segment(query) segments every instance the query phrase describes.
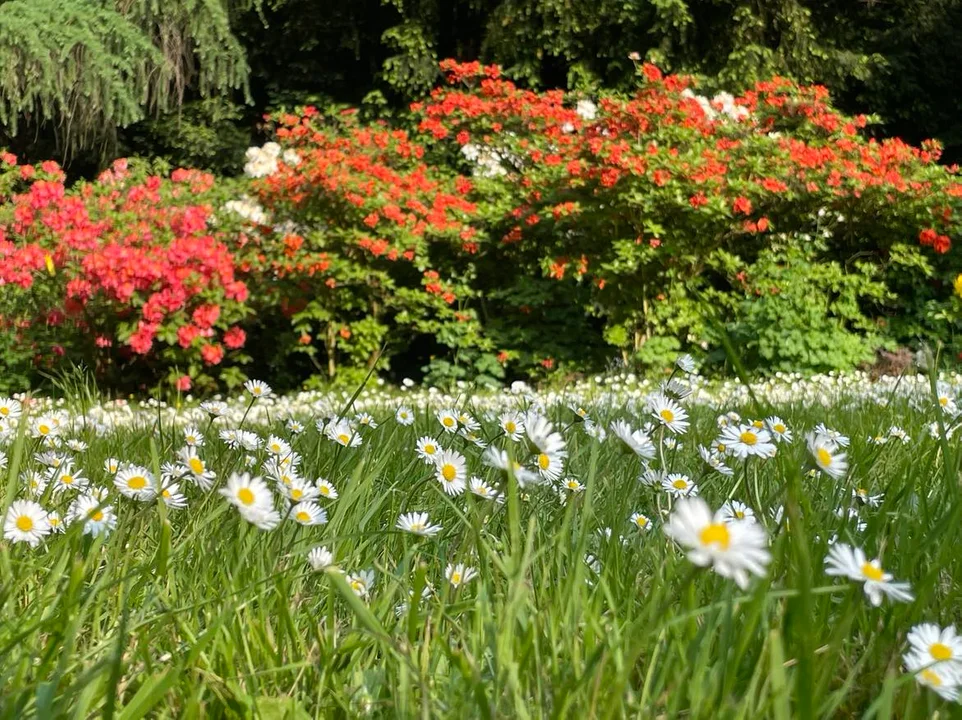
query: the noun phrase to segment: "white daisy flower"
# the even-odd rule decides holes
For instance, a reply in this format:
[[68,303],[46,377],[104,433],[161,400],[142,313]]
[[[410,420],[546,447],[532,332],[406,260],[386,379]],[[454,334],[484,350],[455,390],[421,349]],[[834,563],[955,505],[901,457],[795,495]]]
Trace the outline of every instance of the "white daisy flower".
[[868,561],[862,549],[853,547],[844,543],[836,543],[830,547],[829,552],[825,559],[825,571],[827,575],[846,577],[854,581],[864,583],[864,592],[873,606],[880,606],[884,594],[893,600],[909,602],[913,599],[909,584],[902,582],[892,582],[893,576],[883,570],[878,559]]
[[244,382],[244,387],[250,395],[253,400],[260,399],[269,397],[272,393],[272,389],[268,384],[258,380],[251,379]]
[[156,494],[155,481],[150,472],[144,467],[136,465],[126,465],[114,476],[114,485],[123,496],[144,502],[152,500]]
[[630,522],[634,524],[640,531],[648,532],[651,528],[651,522],[649,517],[639,512],[635,512],[630,517]]
[[205,462],[197,453],[196,447],[186,446],[178,452],[178,460],[185,471],[184,476],[186,479],[205,491],[209,491],[214,485],[216,478],[216,474],[208,468]]
[[396,525],[398,529],[417,535],[424,537],[432,537],[440,532],[443,528],[439,525],[430,525],[428,514],[423,512],[411,512],[399,516]]
[[66,463],[59,468],[52,471],[50,478],[53,488],[54,495],[69,491],[78,492],[82,492],[89,486],[89,480],[83,475],[83,471],[79,469],[74,469],[70,463]]
[[427,464],[434,464],[442,449],[437,440],[428,436],[424,436],[419,439],[416,446],[416,454]]
[[464,456],[453,450],[444,450],[437,457],[435,463],[436,477],[447,495],[458,495],[462,493],[466,486],[467,470]]
[[290,509],[290,517],[299,524],[307,526],[326,524],[328,520],[326,511],[316,503],[311,501],[299,502]]
[[184,509],[187,505],[187,500],[181,491],[179,484],[175,481],[165,483],[160,493],[161,498],[167,507],[174,509]]
[[499,495],[497,491],[479,477],[473,476],[469,479],[468,488],[471,493],[479,497],[490,500],[494,500],[498,499]]
[[610,428],[611,432],[624,442],[635,454],[645,460],[651,460],[655,458],[656,454],[656,448],[649,435],[642,430],[634,430],[625,421],[619,420],[612,423]]
[[827,427],[823,423],[820,423],[814,428],[813,432],[815,435],[819,435],[834,443],[838,447],[848,447],[850,444],[850,439],[838,431]]
[[689,429],[688,413],[676,402],[661,393],[649,397],[648,405],[651,415],[671,432],[677,434],[684,434]]
[[688,550],[687,555],[690,561],[699,566],[712,566],[716,573],[734,580],[741,589],[747,589],[751,575],[763,576],[771,557],[768,548],[768,540],[763,528],[758,523],[726,523],[720,513],[713,514],[706,502],[700,498],[680,498],[664,528],[667,535]]
[[334,485],[330,481],[320,477],[316,479],[315,484],[320,497],[329,500],[336,500],[338,497],[338,493]]
[[835,442],[826,436],[811,432],[806,439],[808,449],[812,456],[818,469],[835,479],[843,478],[848,469],[847,455],[843,452],[839,451],[838,446]]
[[362,445],[362,439],[347,419],[336,419],[327,425],[325,433],[328,438],[339,445],[347,447],[356,447]]
[[558,451],[555,453],[550,454],[542,452],[537,455],[536,460],[538,471],[542,478],[547,481],[553,481],[558,479],[562,475],[564,460],[567,453],[564,451]]
[[560,483],[561,488],[575,494],[582,492],[585,488],[584,485],[574,478],[569,477]]
[[356,416],[355,421],[359,426],[363,426],[368,427],[371,429],[376,429],[378,426],[377,422],[374,419],[370,414],[361,412]]
[[542,454],[555,455],[564,451],[566,444],[561,434],[555,431],[552,423],[543,415],[530,410],[524,420],[525,433],[529,439]]
[[189,426],[184,429],[184,442],[187,446],[196,448],[203,447],[205,440],[203,434],[194,426]]
[[717,472],[725,476],[732,476],[734,472],[724,461],[722,455],[699,445],[698,450],[699,454],[708,466]]
[[22,406],[21,402],[15,399],[7,397],[0,397],[0,420],[13,421],[18,420],[22,414]]
[[350,574],[346,576],[346,581],[350,588],[360,597],[367,597],[369,594],[375,579],[373,571],[369,570],[363,570],[356,574]]
[[506,437],[515,442],[520,441],[525,432],[525,429],[522,417],[520,413],[509,411],[502,414],[499,418],[499,424]]
[[750,424],[730,425],[723,429],[719,442],[723,444],[730,453],[739,459],[744,459],[751,456],[769,458],[774,456],[776,452],[776,447],[771,441],[771,434],[766,430],[760,429]]
[[24,542],[35,548],[47,534],[51,533],[51,526],[48,519],[48,513],[38,503],[28,500],[15,500],[9,507],[5,516],[3,528],[4,539],[12,543]]
[[445,409],[439,410],[436,415],[438,421],[445,432],[454,433],[458,428],[458,414],[452,409]]
[[944,664],[953,666],[957,670],[962,671],[962,638],[957,634],[954,625],[943,628],[931,623],[924,623],[914,626],[906,636],[910,646],[909,652],[915,654],[925,661],[925,665],[939,666]]
[[860,503],[876,509],[884,498],[884,494],[871,495],[865,488],[857,488],[852,490],[852,499]]
[[477,569],[467,566],[462,563],[456,564],[448,564],[445,570],[445,577],[450,583],[456,589],[465,584],[477,576]]
[[280,523],[281,518],[278,512],[274,509],[273,496],[264,481],[259,477],[253,477],[246,473],[232,473],[228,479],[226,486],[217,491],[236,507],[245,520],[264,530],[271,530]]
[[265,444],[265,448],[269,454],[279,458],[285,458],[289,456],[292,449],[289,443],[275,435],[270,435]]
[[83,534],[94,536],[105,535],[112,531],[116,526],[117,519],[112,506],[106,503],[106,493],[101,491],[96,491],[92,493],[78,496],[71,505],[68,512],[68,524],[83,524]]
[[775,442],[778,443],[785,442],[790,443],[793,439],[792,431],[788,427],[786,423],[778,416],[772,416],[766,419],[765,424]]
[[756,522],[755,514],[752,508],[742,502],[735,500],[730,500],[722,505],[718,512],[725,521],[730,523],[735,522]]
[[590,420],[585,420],[582,426],[586,434],[599,442],[604,442],[607,436],[607,432],[604,427]]
[[686,374],[691,374],[695,372],[696,366],[694,359],[688,354],[684,354],[676,358],[675,365]]
[[401,406],[397,408],[395,416],[397,423],[403,426],[409,426],[413,424],[415,419],[414,414],[411,409],[405,406]]
[[674,497],[681,498],[698,495],[698,486],[692,482],[688,476],[680,473],[670,473],[662,481],[662,488]]
[[939,664],[932,666],[928,658],[915,653],[911,653],[903,657],[907,671],[915,675],[916,680],[919,684],[932,690],[946,701],[955,702],[959,700],[962,687],[962,672],[950,664]]
[[321,571],[334,566],[334,557],[332,552],[325,546],[314,547],[307,555],[307,560],[309,564],[314,571]]

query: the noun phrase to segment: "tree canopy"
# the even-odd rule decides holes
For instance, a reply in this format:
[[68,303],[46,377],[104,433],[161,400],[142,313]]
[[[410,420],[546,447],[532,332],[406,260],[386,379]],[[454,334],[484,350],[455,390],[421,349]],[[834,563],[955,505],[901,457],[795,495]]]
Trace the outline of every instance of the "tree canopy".
[[673,72],[695,73],[706,88],[738,91],[763,76],[782,74],[802,82],[826,84],[847,111],[877,113],[879,134],[900,135],[914,142],[933,136],[945,143],[950,162],[962,157],[962,82],[952,63],[962,49],[962,37],[952,29],[962,24],[962,0],[499,0],[132,0],[0,0],[0,140],[29,155],[81,156],[93,147],[102,149],[94,165],[119,152],[154,154],[220,171],[238,167],[237,160],[266,110],[303,103],[364,103],[384,113],[424,94],[437,79],[437,60],[445,57],[499,63],[515,79],[534,88],[560,86],[588,91],[629,86],[633,76],[632,52]]

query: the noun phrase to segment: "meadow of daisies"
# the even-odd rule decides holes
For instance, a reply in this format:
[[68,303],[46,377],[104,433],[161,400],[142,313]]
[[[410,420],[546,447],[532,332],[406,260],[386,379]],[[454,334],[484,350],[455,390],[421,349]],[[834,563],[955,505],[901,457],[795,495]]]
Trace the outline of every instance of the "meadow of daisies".
[[276,396],[265,382],[249,382],[238,396],[175,407],[146,403],[0,398],[4,521],[0,563],[0,717],[628,717],[945,717],[957,712],[962,678],[962,495],[957,427],[962,419],[962,377],[945,375],[779,377],[759,384],[704,382],[684,357],[660,384],[628,376],[594,378],[554,392],[517,384],[504,391],[454,394],[412,387]]

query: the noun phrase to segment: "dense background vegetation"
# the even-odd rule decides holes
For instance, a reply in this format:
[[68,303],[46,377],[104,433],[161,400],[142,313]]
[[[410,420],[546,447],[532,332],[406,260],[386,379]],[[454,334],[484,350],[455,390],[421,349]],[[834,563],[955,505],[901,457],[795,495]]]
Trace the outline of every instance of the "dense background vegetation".
[[373,110],[397,109],[428,90],[438,80],[437,61],[447,57],[501,64],[509,75],[530,86],[589,90],[630,88],[633,82],[632,51],[670,71],[697,74],[713,85],[735,92],[772,73],[827,86],[845,112],[877,112],[882,122],[872,131],[916,143],[933,136],[945,143],[947,161],[957,161],[962,151],[962,83],[953,63],[962,51],[962,3],[957,0],[853,0],[822,2],[807,0],[394,0],[186,0],[150,1],[6,0],[0,3],[0,55],[5,73],[0,78],[0,143],[31,160],[71,157],[69,171],[91,173],[113,155],[136,154],[168,157],[177,164],[234,174],[265,110],[302,103],[365,103]]
[[0,313],[5,387],[22,390],[62,364],[83,360],[107,386],[126,392],[162,384],[182,390],[237,386],[249,374],[269,377],[281,388],[311,380],[355,382],[372,368],[438,383],[594,372],[613,362],[642,371],[661,366],[683,350],[720,369],[733,342],[747,366],[760,372],[845,369],[872,363],[875,352],[942,342],[957,356],[961,268],[950,248],[957,238],[962,187],[951,162],[959,155],[957,79],[943,59],[952,53],[960,2],[864,3],[614,1],[313,3],[299,0],[201,0],[80,3],[75,0],[0,1],[0,143],[13,151],[0,157]]

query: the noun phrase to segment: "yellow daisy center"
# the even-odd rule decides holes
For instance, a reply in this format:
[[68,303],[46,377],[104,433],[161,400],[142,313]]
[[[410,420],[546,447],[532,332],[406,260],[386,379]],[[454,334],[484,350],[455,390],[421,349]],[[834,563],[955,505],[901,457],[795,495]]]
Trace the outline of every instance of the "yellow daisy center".
[[300,522],[305,523],[310,521],[311,517],[308,512],[301,510],[296,515],[296,519]]
[[517,426],[513,421],[508,421],[505,425],[505,429],[509,434],[513,434],[516,432]]
[[271,445],[271,451],[275,453],[279,453],[281,449],[282,448],[276,443]]
[[734,512],[734,516],[739,519],[743,519],[745,518],[745,514],[743,511],[737,510]]
[[937,661],[943,661],[950,660],[953,656],[952,650],[947,645],[937,642],[930,645],[929,650],[930,655]]
[[39,424],[38,430],[41,435],[45,435],[49,434],[51,429],[49,425],[45,424]]
[[424,452],[429,455],[431,455],[435,454],[436,450],[436,446],[432,444],[428,444],[424,446]]
[[61,476],[61,483],[67,485],[71,485],[74,481],[74,477],[68,474],[66,474]]
[[348,444],[350,440],[350,436],[344,433],[342,433],[337,436],[338,441],[343,444],[346,445]]
[[169,499],[171,498],[171,494],[167,488],[163,489],[161,494],[164,499]]
[[688,486],[688,482],[683,479],[677,479],[672,482],[672,486],[677,489],[682,490],[686,489]]
[[446,482],[452,482],[456,477],[457,471],[454,465],[449,463],[442,466],[441,473],[442,476]]
[[706,546],[716,544],[725,551],[729,548],[731,539],[728,527],[723,523],[712,523],[707,526],[700,532],[699,537],[701,544]]
[[720,453],[725,453],[727,449],[725,445],[722,443],[718,443],[716,446],[716,450]]
[[756,420],[752,422],[753,427],[757,429],[761,429],[764,427],[764,423],[760,420]]
[[544,453],[540,453],[538,459],[538,464],[541,470],[547,470],[551,464],[550,457]]
[[636,524],[640,527],[644,527],[647,526],[648,522],[649,522],[647,518],[643,517],[639,517],[635,519]]
[[864,563],[861,568],[861,571],[864,577],[870,580],[878,582],[882,580],[883,576],[883,570],[870,563]]
[[827,467],[831,465],[833,459],[831,453],[823,447],[819,447],[816,453],[816,456],[818,464],[823,467]]
[[147,484],[146,478],[142,476],[137,475],[132,477],[128,479],[127,483],[129,488],[133,490],[141,490],[145,488]]
[[29,532],[33,529],[34,525],[32,518],[26,515],[22,515],[17,518],[16,523],[17,529],[23,532]]
[[363,581],[355,579],[356,580],[352,580],[350,584],[352,589],[357,592],[365,589],[365,585]]
[[745,431],[740,434],[739,439],[743,444],[751,446],[755,445],[758,441],[758,436],[753,432],[749,431]]
[[9,415],[10,411],[8,407],[4,406],[0,408],[0,416],[5,416]]
[[931,685],[935,687],[940,687],[942,684],[942,679],[937,673],[930,669],[925,669],[919,674],[923,679]]
[[198,457],[194,457],[189,460],[189,466],[191,470],[194,474],[203,474],[205,470],[204,463]]
[[90,513],[90,518],[96,522],[101,522],[104,518],[104,513],[100,510],[96,510]]
[[247,487],[244,487],[237,491],[237,498],[245,505],[250,505],[254,503],[255,499],[254,493]]
[[328,486],[324,485],[323,485],[319,487],[319,492],[323,495],[327,496],[330,494],[330,490]]
[[457,572],[453,572],[451,578],[452,583],[456,585],[461,583],[461,574]]
[[569,489],[576,489],[579,487],[579,483],[575,480],[572,479],[567,482],[567,485]]
[[785,433],[786,429],[787,429],[785,425],[780,423],[776,423],[773,427],[773,429],[776,433],[781,434]]
[[291,491],[291,495],[292,499],[297,500],[298,500],[302,497],[303,493],[300,489],[296,488]]
[[451,417],[447,417],[443,418],[442,423],[445,427],[453,427],[455,424],[455,420]]
[[948,405],[949,401],[948,397],[943,396],[939,398],[939,404],[944,407]]
[[58,517],[54,516],[48,516],[48,521],[51,526],[56,526],[60,524],[60,520]]
[[662,419],[667,423],[672,423],[675,418],[674,413],[670,409],[666,408],[661,410],[659,414]]

